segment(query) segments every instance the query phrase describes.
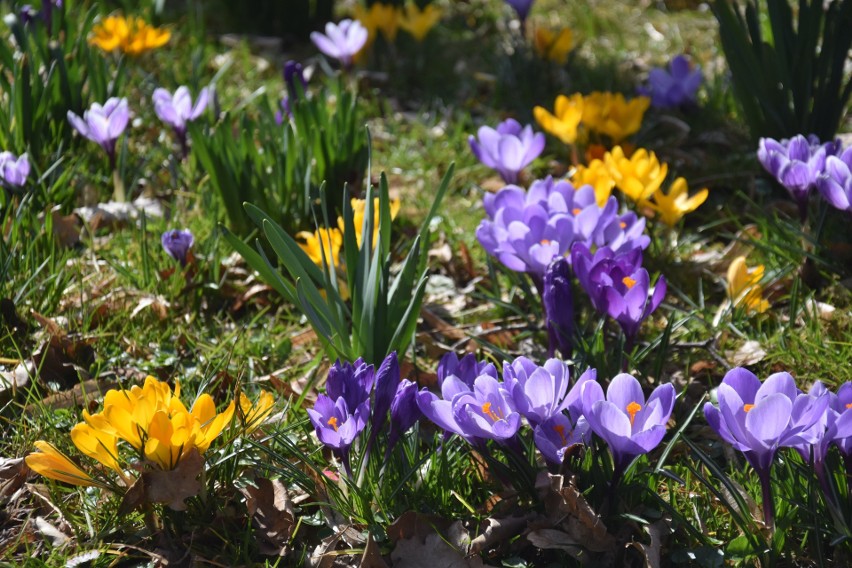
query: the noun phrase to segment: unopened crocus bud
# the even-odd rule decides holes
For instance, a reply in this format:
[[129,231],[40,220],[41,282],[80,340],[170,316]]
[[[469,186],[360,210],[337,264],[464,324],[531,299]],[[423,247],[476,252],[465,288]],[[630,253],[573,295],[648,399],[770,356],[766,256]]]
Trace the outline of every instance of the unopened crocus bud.
[[549,356],[553,356],[557,348],[564,357],[569,357],[572,349],[572,336],[574,323],[573,297],[571,287],[571,273],[569,260],[565,256],[554,259],[544,276],[543,302],[545,313],[545,317],[549,338]]
[[189,230],[176,230],[167,231],[162,235],[161,240],[164,249],[168,255],[180,262],[181,266],[186,266],[187,262],[187,254],[194,242],[194,238],[192,234]]

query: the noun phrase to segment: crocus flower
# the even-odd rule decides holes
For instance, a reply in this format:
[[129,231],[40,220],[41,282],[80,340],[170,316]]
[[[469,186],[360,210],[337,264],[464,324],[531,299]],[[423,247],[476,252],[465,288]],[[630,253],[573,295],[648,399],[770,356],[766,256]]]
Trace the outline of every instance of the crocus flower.
[[506,0],[506,3],[514,9],[522,23],[525,22],[535,0]]
[[653,200],[649,205],[658,215],[661,221],[670,227],[674,227],[684,215],[693,211],[703,204],[709,194],[709,190],[705,188],[690,197],[686,180],[682,177],[678,177],[671,185],[667,194],[663,192],[661,186],[653,195]]
[[400,382],[400,370],[396,352],[393,352],[386,356],[375,373],[375,392],[373,410],[371,423],[372,435],[374,438],[382,428],[387,420],[387,414],[390,409],[397,392]]
[[825,167],[817,178],[817,186],[824,199],[834,207],[842,211],[852,212],[852,147],[848,147],[838,156],[831,155],[826,158]]
[[442,14],[441,9],[430,3],[421,9],[416,3],[407,3],[399,21],[399,27],[406,31],[418,42],[423,42],[431,29],[440,21]]
[[695,103],[695,96],[703,80],[700,67],[692,68],[689,59],[683,55],[677,55],[669,62],[668,69],[658,68],[653,68],[649,73],[647,85],[639,89],[640,94],[651,98],[651,104],[657,108],[668,108],[679,107]]
[[644,96],[636,97],[628,101],[622,93],[594,92],[583,97],[582,122],[586,128],[608,137],[617,144],[640,129],[644,114],[650,105],[650,99]]
[[578,127],[583,117],[584,99],[580,93],[570,96],[560,95],[556,98],[553,114],[543,107],[537,106],[533,108],[533,114],[536,120],[545,131],[558,138],[565,144],[573,144],[576,140]]
[[641,206],[660,188],[668,173],[668,164],[659,162],[654,152],[650,152],[642,148],[637,149],[630,158],[626,157],[620,145],[616,147],[606,154],[604,160],[608,167],[618,189],[626,196]]
[[757,155],[761,164],[781,185],[785,187],[798,206],[802,221],[806,220],[808,200],[817,183],[817,178],[824,170],[827,156],[837,154],[840,145],[836,142],[821,144],[818,138],[812,135],[808,137],[797,135],[790,139],[775,140],[770,138],[760,138]]
[[760,282],[763,278],[764,272],[764,266],[760,264],[750,269],[746,264],[746,256],[739,256],[732,261],[727,272],[727,289],[728,295],[734,307],[743,307],[749,312],[765,313],[769,308],[769,302],[762,297],[763,289]]
[[272,412],[274,403],[274,396],[270,392],[263,390],[259,395],[256,403],[252,403],[250,399],[242,392],[240,392],[239,403],[240,417],[245,430],[246,435],[250,434],[263,424]]
[[5,187],[10,188],[23,186],[26,182],[30,172],[30,165],[27,154],[22,154],[17,158],[12,152],[4,151],[0,153],[0,182]]
[[485,439],[492,439],[503,442],[507,442],[514,437],[521,425],[521,416],[516,409],[511,396],[504,386],[495,379],[487,375],[481,375],[475,379],[473,389],[467,392],[462,393],[453,398],[452,404],[454,416],[462,432],[469,437]]
[[201,89],[194,105],[189,90],[186,86],[181,86],[173,94],[162,88],[157,88],[153,94],[154,109],[158,117],[173,129],[180,143],[185,157],[188,152],[186,131],[188,123],[193,121],[200,117],[208,105],[209,91],[207,87]]
[[578,281],[589,297],[595,309],[601,312],[606,312],[606,292],[604,286],[611,283],[609,276],[617,267],[621,273],[631,274],[641,268],[643,257],[642,250],[638,248],[618,254],[609,247],[602,247],[592,253],[589,246],[583,243],[577,243],[572,247],[571,256],[573,269]]
[[109,16],[92,28],[93,35],[89,40],[90,44],[95,45],[105,51],[118,50],[128,55],[137,56],[166,44],[170,38],[170,34],[168,30],[152,27],[140,18],[117,16]]
[[586,166],[578,165],[571,177],[571,182],[577,187],[585,185],[591,185],[594,189],[598,205],[603,207],[610,197],[615,186],[615,182],[609,169],[601,159],[594,159]]
[[534,442],[540,453],[551,466],[558,467],[563,463],[565,455],[568,449],[578,444],[586,445],[590,441],[591,433],[588,421],[582,416],[572,420],[572,418],[563,414],[556,414],[534,428]]
[[390,414],[390,430],[388,440],[387,454],[389,454],[401,436],[413,426],[418,421],[422,414],[417,404],[417,384],[407,379],[403,379],[398,386],[391,405]]
[[329,370],[326,382],[326,394],[333,400],[341,398],[345,400],[350,408],[354,409],[362,405],[365,401],[369,401],[375,382],[375,370],[374,366],[366,363],[360,358],[353,363],[336,361]]
[[289,99],[287,96],[284,96],[279,103],[280,107],[275,114],[275,118],[276,124],[280,126],[284,123],[285,117],[289,120],[292,116],[292,112]]
[[182,266],[186,266],[188,253],[194,242],[193,234],[188,230],[178,230],[177,229],[164,232],[161,238],[162,245],[167,254],[179,262]]
[[675,399],[675,388],[670,384],[659,385],[651,394],[647,401],[640,385],[636,378],[623,372],[612,379],[604,397],[603,389],[597,381],[587,381],[582,388],[583,413],[593,432],[607,443],[613,456],[614,470],[614,480],[617,481],[633,459],[656,448],[666,434],[666,425],[673,410]]
[[[305,93],[308,84],[304,74],[304,68],[300,63],[292,60],[289,60],[284,63],[283,73],[288,95],[291,99],[296,100]],[[301,86],[301,89],[297,88],[297,84]]]
[[568,60],[568,56],[574,46],[573,41],[573,34],[570,28],[565,28],[555,31],[545,28],[540,27],[535,30],[534,41],[534,46],[536,51],[540,57],[546,60],[552,61],[560,65],[565,65]]
[[129,112],[127,98],[112,98],[107,100],[103,106],[98,103],[93,103],[89,110],[85,111],[82,119],[71,111],[67,112],[67,117],[72,126],[83,136],[98,144],[106,151],[110,161],[111,168],[115,168],[116,153],[115,148],[117,140],[125,130],[129,121]]
[[628,212],[610,219],[599,230],[596,237],[595,244],[609,248],[616,254],[625,254],[637,249],[646,249],[650,243],[650,238],[645,232],[646,219],[637,216],[633,211]]
[[324,264],[331,266],[339,266],[339,252],[343,242],[342,232],[337,228],[333,228],[319,227],[316,232],[301,231],[296,234],[296,237],[305,241],[298,243],[301,248],[316,265],[321,266]]
[[26,456],[25,461],[28,467],[37,473],[48,478],[79,486],[96,486],[101,484],[96,481],[50,443],[41,440],[33,443],[38,451]]
[[334,400],[328,396],[322,394],[317,397],[316,405],[307,411],[318,438],[325,445],[330,448],[341,461],[348,475],[352,476],[351,467],[349,461],[349,451],[354,441],[366,426],[370,413],[370,400],[366,400],[356,408],[350,409],[343,397]]
[[455,376],[472,389],[474,381],[479,375],[489,375],[496,379],[498,378],[497,370],[493,363],[485,361],[479,362],[473,353],[468,353],[460,359],[455,353],[450,351],[443,356],[439,362],[437,369],[437,379],[440,385],[447,378],[451,376]]
[[543,290],[542,299],[544,307],[545,319],[549,337],[549,355],[553,356],[557,348],[564,357],[569,357],[572,349],[572,338],[574,327],[573,295],[571,288],[571,274],[569,260],[563,256],[553,260],[543,278]]
[[763,491],[764,521],[771,527],[774,523],[774,507],[771,494],[770,469],[778,449],[803,443],[815,443],[818,438],[813,427],[824,415],[829,402],[828,396],[812,397],[799,391],[792,376],[785,372],[773,374],[762,384],[754,374],[743,368],[737,367],[727,373],[717,390],[718,408],[709,402],[704,405],[705,419],[721,438],[743,453],[758,475]]
[[545,138],[543,133],[534,133],[530,125],[523,127],[515,120],[510,118],[499,124],[496,129],[486,126],[480,127],[477,134],[478,138],[471,135],[468,140],[472,151],[479,161],[498,172],[506,183],[517,183],[520,171],[528,165],[541,154],[545,145]]
[[526,357],[518,357],[510,364],[505,362],[503,373],[505,390],[510,394],[515,408],[533,427],[566,410],[575,421],[582,413],[582,403],[580,397],[582,387],[586,382],[596,380],[596,370],[590,369],[581,375],[570,389],[570,367],[565,363],[557,359],[549,359],[540,367]]
[[352,66],[353,58],[366,44],[368,37],[368,30],[356,20],[344,19],[338,24],[329,21],[325,27],[325,34],[313,31],[310,35],[311,39],[320,51],[326,55],[338,60],[347,69]]

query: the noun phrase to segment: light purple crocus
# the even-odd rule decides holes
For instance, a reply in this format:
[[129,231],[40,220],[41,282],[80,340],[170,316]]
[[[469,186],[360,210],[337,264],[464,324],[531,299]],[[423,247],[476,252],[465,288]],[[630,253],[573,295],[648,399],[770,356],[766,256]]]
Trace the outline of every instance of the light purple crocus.
[[[536,180],[527,192],[516,186],[507,186],[495,195],[486,195],[483,206],[491,219],[483,219],[476,232],[479,241],[486,251],[512,270],[530,273],[541,291],[543,275],[554,258],[565,256],[574,242],[581,241],[603,245],[605,238],[600,232],[612,224],[618,206],[616,198],[611,197],[603,208],[597,205],[593,187],[586,185],[577,189],[565,180],[555,181],[549,177],[544,180]],[[611,232],[612,238],[619,238],[621,233]]]
[[317,436],[322,443],[331,449],[341,462],[348,475],[352,477],[351,467],[349,461],[349,451],[354,441],[366,426],[370,411],[370,403],[369,398],[355,409],[350,409],[345,399],[341,397],[335,400],[325,394],[319,395],[313,408],[307,410]]
[[161,242],[164,249],[167,254],[179,262],[182,266],[186,266],[188,253],[194,242],[193,234],[188,229],[182,230],[175,229],[163,233],[161,237]]
[[68,110],[67,117],[72,126],[83,136],[94,142],[98,143],[107,153],[111,168],[115,170],[116,160],[116,142],[125,130],[129,121],[129,111],[127,99],[114,97],[109,99],[102,105],[94,102],[89,109],[85,111],[82,118],[73,112]]
[[728,372],[717,389],[718,408],[709,402],[704,405],[705,419],[721,438],[743,453],[747,460],[754,468],[760,480],[763,494],[764,521],[770,526],[774,526],[774,505],[772,499],[770,473],[772,463],[779,448],[818,442],[818,436],[813,426],[819,423],[825,413],[829,403],[828,395],[810,396],[799,391],[790,373],[782,372],[771,375],[762,383],[752,372],[738,366]]
[[581,375],[571,387],[570,374],[570,367],[563,361],[556,359],[549,359],[541,367],[526,357],[518,357],[511,364],[504,363],[503,376],[505,389],[511,396],[515,408],[534,427],[550,418],[567,410],[574,421],[582,415],[582,406],[580,395],[582,387],[587,381],[596,380],[596,370],[590,369]]
[[30,173],[30,164],[26,153],[16,157],[12,152],[4,151],[0,153],[0,184],[7,188],[20,187],[25,184]]
[[368,39],[368,31],[358,20],[344,19],[338,24],[329,21],[325,27],[325,34],[313,31],[310,35],[311,39],[318,49],[327,56],[336,59],[347,69],[351,68],[354,56],[364,47]]
[[703,80],[700,67],[691,68],[689,59],[684,55],[677,55],[669,62],[668,69],[660,68],[653,68],[649,73],[647,85],[639,89],[639,93],[651,98],[651,104],[657,108],[672,108],[695,104],[696,93]]
[[618,481],[631,462],[638,456],[649,452],[658,446],[666,432],[666,425],[674,407],[675,397],[675,388],[670,384],[659,385],[646,400],[642,389],[636,378],[623,372],[612,379],[604,397],[603,389],[597,381],[585,381],[582,390],[583,413],[593,432],[607,443],[613,456],[614,472],[614,485]]
[[531,125],[522,127],[518,121],[510,118],[498,124],[496,129],[486,126],[480,127],[475,138],[472,134],[468,140],[471,149],[479,161],[488,167],[496,170],[506,183],[513,184],[518,182],[520,172],[535,159],[540,155],[544,148],[546,140],[543,133],[534,133]]
[[439,385],[448,377],[452,375],[458,378],[467,385],[472,388],[475,378],[481,375],[489,375],[496,379],[498,378],[497,370],[493,363],[485,361],[479,362],[473,353],[468,353],[460,358],[453,352],[447,352],[439,361],[436,374]]
[[832,206],[842,211],[852,212],[852,145],[836,156],[831,155],[826,158],[824,170],[818,175],[816,184],[823,198]]
[[516,12],[518,16],[522,23],[525,22],[533,5],[535,0],[505,0],[507,4],[513,8]]
[[521,425],[521,416],[518,412],[511,396],[502,383],[487,375],[480,375],[474,382],[474,386],[472,390],[457,396],[453,399],[453,413],[458,424],[465,435],[473,438],[492,439],[501,442],[508,442],[514,437]]
[[209,87],[202,88],[194,104],[189,89],[185,86],[180,86],[173,94],[162,88],[157,88],[153,94],[154,109],[158,117],[166,124],[172,127],[179,141],[184,157],[188,156],[187,131],[187,124],[197,119],[206,110],[209,98]]
[[770,138],[760,138],[757,155],[761,164],[780,184],[786,188],[798,206],[801,220],[804,221],[807,217],[808,200],[817,183],[817,179],[824,170],[827,156],[836,155],[841,147],[837,141],[824,144],[815,136],[797,135],[790,139],[775,140]]
[[570,448],[579,444],[586,445],[590,442],[591,432],[588,421],[582,416],[576,419],[564,414],[556,414],[534,428],[534,442],[539,451],[551,467],[558,468],[563,463],[565,455]]
[[544,275],[542,300],[546,325],[548,332],[549,340],[548,355],[553,356],[557,348],[564,358],[570,357],[572,349],[572,337],[574,329],[574,320],[573,297],[571,286],[571,273],[569,260],[563,256],[553,260]]

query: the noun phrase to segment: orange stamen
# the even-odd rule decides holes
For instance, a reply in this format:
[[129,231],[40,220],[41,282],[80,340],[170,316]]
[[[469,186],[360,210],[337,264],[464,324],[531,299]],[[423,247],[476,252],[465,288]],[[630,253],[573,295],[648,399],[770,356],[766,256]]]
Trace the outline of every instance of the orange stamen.
[[849,403],[845,405],[845,408],[848,409],[852,408],[852,403]]
[[[492,403],[487,402],[482,405],[482,412],[495,422],[503,418],[491,410]],[[498,411],[499,413],[499,408]]]
[[636,413],[637,413],[642,409],[641,405],[634,401],[629,403],[626,408],[626,410],[630,417],[631,428],[634,424],[635,418]]
[[572,214],[576,216],[577,215],[582,211],[580,208],[575,208],[572,210]]
[[628,276],[627,276],[622,279],[623,284],[629,289],[630,289],[635,285],[637,281]]
[[625,221],[624,223],[623,221],[619,223],[621,229],[625,229],[627,225]]
[[332,426],[336,433],[338,430],[338,421],[337,417],[332,416],[327,422],[327,424]]
[[547,239],[542,239],[540,242],[540,244],[545,245],[549,245],[551,242],[551,240]]
[[756,405],[752,404],[744,404],[744,408],[743,406],[745,412],[748,412]]
[[567,446],[567,439],[565,435],[565,429],[563,425],[555,425],[553,428],[559,435],[561,439],[562,443],[563,446]]

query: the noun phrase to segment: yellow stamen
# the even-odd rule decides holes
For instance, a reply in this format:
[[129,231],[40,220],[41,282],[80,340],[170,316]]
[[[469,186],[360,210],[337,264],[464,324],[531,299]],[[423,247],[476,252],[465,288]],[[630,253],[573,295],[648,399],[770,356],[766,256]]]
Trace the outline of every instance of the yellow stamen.
[[622,279],[623,284],[629,289],[631,289],[635,285],[637,281],[634,279],[628,276],[627,276]]
[[627,226],[626,222],[623,222],[623,221],[619,223],[621,229],[625,229]]
[[752,404],[744,404],[744,408],[743,406],[745,412],[748,412],[756,405]]
[[332,426],[336,433],[338,430],[338,421],[337,417],[332,416],[327,422],[327,424]]
[[636,413],[643,409],[641,405],[634,401],[627,405],[626,410],[630,417],[631,428],[634,424],[635,418]]

